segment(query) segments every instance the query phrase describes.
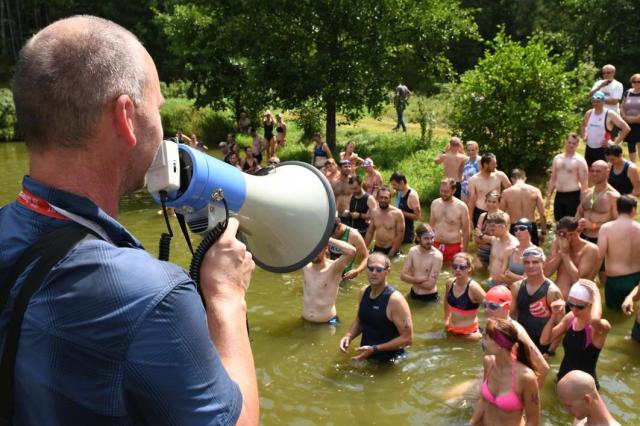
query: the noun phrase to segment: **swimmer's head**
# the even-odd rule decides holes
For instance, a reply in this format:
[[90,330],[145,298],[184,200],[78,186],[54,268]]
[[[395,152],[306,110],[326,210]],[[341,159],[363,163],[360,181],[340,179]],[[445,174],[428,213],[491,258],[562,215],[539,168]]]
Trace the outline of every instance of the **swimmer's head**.
[[415,235],[416,235],[414,240],[416,245],[422,245],[426,249],[430,249],[433,243],[435,237],[435,233],[429,224],[423,223],[416,227],[415,231]]
[[452,262],[452,266],[454,274],[466,274],[470,275],[474,268],[473,257],[469,254],[465,252],[459,252],[453,256]]
[[455,192],[456,188],[456,183],[454,179],[450,178],[443,178],[440,183],[440,195],[443,201],[449,201],[453,196]]
[[558,381],[557,388],[557,395],[559,400],[569,413],[573,415],[576,419],[581,420],[588,416],[594,403],[600,399],[593,377],[587,373],[580,370],[573,370],[566,374],[563,378]]
[[498,285],[490,289],[486,294],[483,304],[487,316],[493,318],[507,318],[508,316],[512,301],[512,294],[506,286],[502,285]]
[[513,225],[514,232],[516,236],[516,237],[520,237],[522,233],[526,231],[527,232],[531,235],[533,226],[531,221],[529,219],[525,218],[519,218]]
[[386,254],[379,252],[372,252],[367,259],[367,274],[370,285],[377,285],[386,284],[388,275],[390,272],[391,263],[389,258]]

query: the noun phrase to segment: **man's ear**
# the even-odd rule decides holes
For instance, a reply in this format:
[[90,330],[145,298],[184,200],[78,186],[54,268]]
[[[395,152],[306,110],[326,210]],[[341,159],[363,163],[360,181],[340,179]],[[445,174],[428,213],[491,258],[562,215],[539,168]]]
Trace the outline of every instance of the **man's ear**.
[[117,134],[125,141],[127,145],[134,146],[136,143],[136,139],[134,125],[135,105],[129,96],[123,94],[118,97],[115,102],[113,108],[113,121]]

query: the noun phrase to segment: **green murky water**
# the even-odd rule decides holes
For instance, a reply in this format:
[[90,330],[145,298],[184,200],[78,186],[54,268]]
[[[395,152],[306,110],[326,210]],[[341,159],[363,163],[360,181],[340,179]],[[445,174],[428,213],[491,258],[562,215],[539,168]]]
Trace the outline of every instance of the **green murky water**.
[[[262,423],[266,425],[453,425],[465,424],[471,413],[471,400],[446,401],[447,394],[453,387],[473,379],[481,370],[482,353],[479,344],[447,339],[442,329],[443,308],[441,302],[435,306],[420,306],[410,302],[415,326],[414,345],[408,350],[408,358],[396,365],[384,366],[353,366],[349,358],[338,351],[338,342],[355,316],[358,290],[366,282],[363,275],[341,287],[336,306],[343,323],[337,327],[305,324],[300,317],[302,304],[302,277],[300,273],[274,274],[256,269],[248,295],[249,315],[260,393]],[[599,360],[598,371],[604,399],[615,417],[624,425],[640,425],[640,410],[634,406],[640,395],[640,345],[628,338],[633,319],[609,311],[605,308],[604,315],[614,326]],[[147,192],[141,191],[125,198],[121,205],[120,221],[156,255],[159,235],[164,231],[164,224]],[[26,149],[22,143],[0,144],[1,177],[0,206],[12,201],[19,190],[22,177],[27,171]],[[552,361],[552,371],[542,392],[542,418],[545,425],[569,425],[571,420],[560,406],[554,394],[554,377],[562,356],[560,351]],[[189,261],[186,246],[177,236],[172,246],[172,260],[186,267]],[[406,293],[409,287],[398,280],[403,259],[394,261],[390,282]],[[439,285],[441,293],[448,272],[441,277]]]

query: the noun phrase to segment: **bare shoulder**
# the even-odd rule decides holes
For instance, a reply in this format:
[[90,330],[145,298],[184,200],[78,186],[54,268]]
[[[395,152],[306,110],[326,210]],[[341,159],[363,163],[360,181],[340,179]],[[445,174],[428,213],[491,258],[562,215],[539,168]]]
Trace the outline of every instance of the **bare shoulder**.
[[440,259],[438,260],[443,261],[443,255],[441,251],[440,253],[440,250],[433,248],[431,252],[433,256],[436,259]]

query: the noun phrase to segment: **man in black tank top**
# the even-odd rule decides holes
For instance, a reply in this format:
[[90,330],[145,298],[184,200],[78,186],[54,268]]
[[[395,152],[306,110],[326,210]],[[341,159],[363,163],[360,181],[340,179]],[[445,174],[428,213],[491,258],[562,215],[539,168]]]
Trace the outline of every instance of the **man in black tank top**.
[[356,174],[351,176],[350,176],[348,181],[352,194],[349,205],[347,215],[342,218],[343,223],[353,228],[357,229],[360,234],[364,237],[366,234],[370,218],[370,212],[378,206],[373,196],[364,191],[362,184],[362,180],[360,176]]
[[635,164],[624,159],[622,149],[620,145],[613,145],[608,147],[606,151],[607,161],[611,164],[611,168],[608,179],[608,183],[622,195],[631,194],[635,196],[640,195],[640,176],[637,168]]
[[405,229],[403,241],[403,244],[411,243],[414,239],[414,221],[421,219],[421,209],[418,192],[409,187],[405,175],[397,171],[392,174],[390,179],[391,185],[397,193],[396,198],[396,207],[402,211],[405,223]]
[[362,333],[361,346],[355,349],[359,354],[353,357],[354,362],[368,359],[380,362],[392,360],[404,354],[404,348],[412,344],[413,332],[411,313],[407,302],[400,292],[388,285],[387,279],[390,272],[390,262],[388,257],[382,253],[376,252],[370,255],[367,264],[369,286],[361,290],[358,314],[345,335],[340,342],[340,351],[346,352],[352,340]]

